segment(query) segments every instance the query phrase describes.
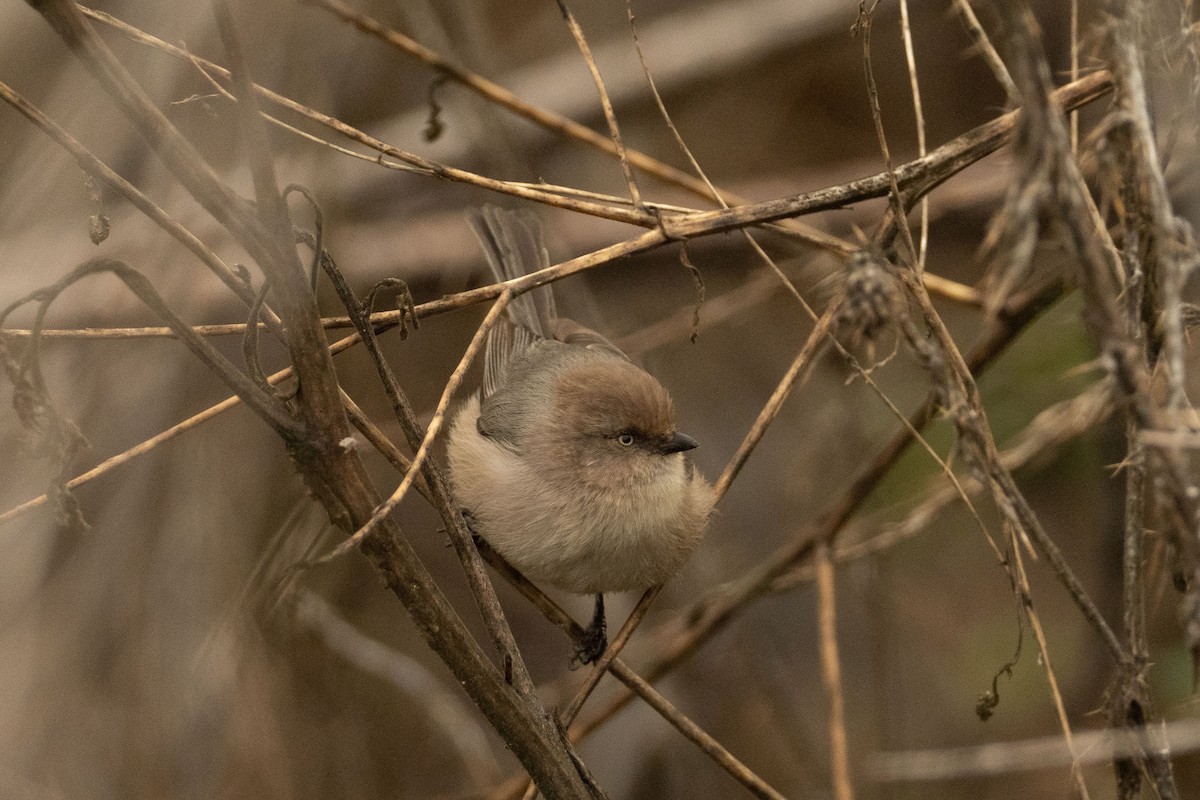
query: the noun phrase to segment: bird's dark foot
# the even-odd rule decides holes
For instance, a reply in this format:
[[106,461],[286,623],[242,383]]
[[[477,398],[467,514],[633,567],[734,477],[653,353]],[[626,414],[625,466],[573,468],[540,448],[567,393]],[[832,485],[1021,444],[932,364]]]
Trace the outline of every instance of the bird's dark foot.
[[605,626],[599,628],[589,626],[586,630],[584,636],[576,643],[575,652],[571,664],[572,668],[597,662],[607,648],[608,644]]
[[575,654],[571,663],[572,668],[596,662],[604,653],[608,645],[605,614],[602,594],[598,593],[596,597],[593,619],[581,639],[576,643]]

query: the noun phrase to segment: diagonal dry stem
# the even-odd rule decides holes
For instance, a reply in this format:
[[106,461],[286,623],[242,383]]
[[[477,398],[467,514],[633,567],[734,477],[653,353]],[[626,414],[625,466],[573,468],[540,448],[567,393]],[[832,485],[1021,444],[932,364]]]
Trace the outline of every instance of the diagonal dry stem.
[[[430,459],[420,462],[415,457],[401,475],[420,470],[414,486],[425,485],[434,508],[438,511],[462,567],[486,629],[502,661],[506,678],[523,696],[532,697],[534,685],[482,561],[472,541],[472,534],[451,496],[445,478]],[[414,452],[419,455],[436,433],[423,432],[406,393],[380,348],[376,334],[367,317],[375,290],[361,303],[332,259],[319,249],[319,234],[314,249],[315,256],[335,287],[337,294],[350,314],[379,378],[394,414]],[[462,366],[452,375],[444,393],[444,404],[448,402],[465,373],[471,357],[469,348]],[[498,300],[496,305],[501,306],[480,335],[486,340],[486,332],[502,312],[505,304]],[[442,405],[432,424],[440,424],[438,413],[444,415],[446,406]],[[402,284],[405,294],[410,290]]]
[[[248,306],[253,304],[256,295],[248,283],[193,234],[172,218],[142,192],[106,165],[66,131],[8,85],[0,81],[0,98],[17,110],[67,151],[87,174],[96,177],[110,189],[123,197],[201,261]],[[268,322],[278,334],[281,330],[277,315],[267,309]],[[164,336],[174,335],[173,329],[167,327],[146,330],[161,331]],[[202,335],[207,335],[195,325],[192,330]],[[14,332],[6,331],[9,336]]]
[[[908,0],[900,0],[901,24],[902,37],[913,103],[914,120],[916,128],[919,156],[924,156],[927,151],[925,123],[908,9]],[[920,201],[920,230],[919,245],[915,267],[919,275],[924,271],[928,247],[929,229],[929,198],[926,194]]]
[[1038,661],[1046,674],[1047,682],[1065,745],[1071,756],[1071,773],[1081,800],[1089,800],[1090,796],[1083,774],[1078,752],[1065,706],[1058,684],[1058,680],[1051,662],[1046,636],[1039,615],[1034,607],[1028,577],[1015,534],[1010,527],[1011,547],[1019,588],[1027,618],[1034,633],[1039,655]]
[[373,511],[371,517],[318,563],[329,561],[357,547],[375,528],[403,499],[417,478],[431,447],[442,427],[451,398],[461,383],[475,357],[486,341],[488,333],[504,311],[514,294],[506,289],[500,295],[479,327],[443,390],[432,419],[404,477],[392,494]]
[[606,122],[629,190],[631,203],[636,208],[640,208],[642,204],[641,195],[622,140],[616,115],[602,77],[581,26],[564,0],[556,0],[560,11],[578,47],[596,87]]
[[[680,711],[646,680],[642,678],[618,657],[612,660],[609,671],[685,737],[696,745],[734,779],[747,788],[754,796],[771,800],[782,800],[783,796],[747,767],[711,736]],[[484,542],[480,542],[480,551],[484,558],[553,624],[559,628],[576,643],[582,641],[586,631],[541,590],[510,565]],[[526,785],[525,779],[519,778],[503,785],[490,796],[498,799],[521,795]],[[573,727],[569,734],[572,741],[578,741],[583,735],[578,729]]]
[[[1020,95],[1014,82],[998,52],[974,12],[969,0],[954,0],[955,6],[959,11],[976,46],[982,53],[985,61],[998,81],[1004,89],[1010,102],[1014,104],[1019,102]],[[1078,80],[1078,75],[1072,74],[1072,81]]]
[[724,496],[780,411],[796,384],[808,375],[822,346],[827,343],[827,334],[837,309],[829,308],[816,322],[815,326],[754,422],[713,487],[718,500]]
[[[1095,428],[1111,417],[1114,410],[1113,389],[1110,381],[1102,381],[1074,397],[1043,410],[1015,438],[1013,443],[999,454],[1000,461],[1009,470],[1015,472],[1032,463],[1049,457],[1064,444]],[[849,537],[858,541],[833,549],[832,560],[838,564],[863,559],[886,551],[929,531],[932,520],[961,496],[959,488],[948,483],[945,473],[938,475],[923,499],[899,521],[894,523],[866,522],[865,528],[880,530],[876,535],[858,534],[861,525],[856,525],[854,534]],[[814,579],[815,573],[811,565],[804,565],[780,576],[772,582],[772,592],[790,591]],[[962,490],[970,496],[978,495],[983,487],[976,479],[963,481]]]

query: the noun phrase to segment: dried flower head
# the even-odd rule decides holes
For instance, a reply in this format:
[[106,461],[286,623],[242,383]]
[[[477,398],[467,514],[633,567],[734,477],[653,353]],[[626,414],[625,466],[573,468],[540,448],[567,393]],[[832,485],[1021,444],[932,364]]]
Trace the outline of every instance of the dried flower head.
[[869,249],[859,249],[845,263],[846,273],[842,292],[843,298],[837,317],[838,329],[849,333],[856,340],[873,341],[881,330],[889,326],[903,311],[903,298],[901,290],[891,270],[891,265],[879,254]]

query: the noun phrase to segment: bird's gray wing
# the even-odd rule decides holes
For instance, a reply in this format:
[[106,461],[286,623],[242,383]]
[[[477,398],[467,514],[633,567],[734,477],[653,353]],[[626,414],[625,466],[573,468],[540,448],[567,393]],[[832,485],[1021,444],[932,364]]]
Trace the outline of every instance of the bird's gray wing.
[[628,361],[628,356],[609,340],[600,334],[570,319],[559,318],[554,320],[547,332],[551,338],[570,345],[581,346],[590,350],[603,352],[621,357]]
[[[543,245],[538,221],[532,214],[489,206],[469,215],[469,221],[481,244],[494,278],[498,281],[509,281],[546,267],[549,263],[548,255]],[[483,391],[482,397],[486,400],[502,385],[509,363],[520,356],[539,339],[552,338],[551,329],[557,316],[551,287],[545,286],[534,289],[514,298],[506,310],[506,319],[497,322],[489,333],[485,348]]]

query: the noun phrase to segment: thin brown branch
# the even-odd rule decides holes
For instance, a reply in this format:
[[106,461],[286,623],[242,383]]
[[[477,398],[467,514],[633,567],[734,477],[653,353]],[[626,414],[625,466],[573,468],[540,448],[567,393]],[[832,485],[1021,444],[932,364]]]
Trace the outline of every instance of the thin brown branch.
[[837,641],[834,569],[827,543],[817,546],[815,557],[818,593],[818,624],[822,673],[825,686],[829,699],[829,728],[832,780],[835,800],[853,800],[854,792],[851,777],[849,753],[845,725],[845,703]]
[[871,37],[873,24],[873,16],[880,0],[873,0],[868,7],[867,0],[860,0],[858,16],[851,32],[862,37],[862,41],[865,83],[878,143],[884,162],[888,186],[888,196],[892,218],[889,225],[886,219],[880,227],[881,233],[893,226],[901,233],[901,239],[906,247],[915,271],[919,273],[920,257],[913,242],[906,215],[905,199],[901,194],[897,175],[893,165],[888,141],[883,124],[879,94],[872,63]]
[[[411,462],[400,450],[357,404],[349,395],[343,392],[343,401],[347,415],[351,423],[400,475],[406,474],[411,467]],[[414,488],[432,505],[436,505],[436,501],[428,485],[426,478],[423,474],[415,482]]]
[[[1095,428],[1110,417],[1114,409],[1111,384],[1106,381],[1093,386],[1077,396],[1060,402],[1040,412],[998,457],[1005,467],[1015,472],[1034,462],[1050,457],[1064,444]],[[847,563],[877,555],[929,531],[935,518],[961,497],[958,488],[947,484],[947,476],[939,474],[936,482],[921,501],[900,521],[893,523],[866,521],[855,525],[842,536],[857,541],[834,549],[831,556],[835,564]],[[772,581],[772,592],[790,591],[815,579],[815,569],[804,564]],[[983,488],[976,479],[963,481],[962,487],[969,496],[977,495]],[[859,533],[863,528],[880,530],[877,534]]]
[[726,200],[714,185],[698,162],[674,123],[666,107],[645,57],[638,34],[633,8],[632,0],[626,0],[626,10],[632,40],[649,89],[657,107],[660,115],[681,151],[687,159],[692,169],[699,178],[710,197],[723,207],[728,208],[731,203]]
[[[489,189],[648,228],[656,227],[660,220],[653,214],[592,203],[569,203],[552,193],[541,193],[524,186],[497,181],[434,163],[386,144],[333,118],[308,108],[266,89],[257,88],[264,97],[368,147],[385,156],[394,157],[421,166],[437,177],[474,183]],[[687,237],[699,235],[698,230],[714,224],[722,231],[753,224],[778,221],[841,206],[859,200],[887,195],[889,184],[887,174],[883,173],[834,188],[756,204],[743,203],[730,211],[691,215],[688,226],[671,226],[672,234]],[[918,197],[970,164],[993,152],[1006,142],[1015,125],[1016,112],[1010,112],[939,147],[923,159],[919,159],[897,168],[897,178],[906,193]],[[1112,90],[1111,73],[1100,70],[1055,91],[1054,100],[1068,109],[1088,104]],[[215,64],[195,57],[100,12],[88,11],[90,15],[138,42],[161,50],[191,64],[194,59],[216,75],[228,75],[227,71]],[[844,254],[853,249],[840,242],[819,242],[813,239],[813,243]]]
[[[981,51],[994,76],[1004,89],[1009,101],[1014,104],[1018,102],[1020,95],[1002,59],[974,12],[969,0],[954,0],[955,6],[959,11],[975,44]],[[1078,75],[1072,74],[1072,83],[1078,79]]]
[[[266,127],[260,114],[258,98],[241,53],[241,44],[228,0],[214,0],[213,8],[217,31],[230,64],[231,77],[236,97],[236,115],[242,139],[245,143],[255,192],[255,206],[258,218],[272,237],[276,247],[290,247],[292,243],[291,224],[285,202],[278,185]],[[294,272],[302,267],[292,252],[291,257],[281,258],[276,267]],[[272,276],[268,270],[268,276],[282,283],[282,276]],[[288,283],[296,283],[294,275]]]
[[[306,0],[327,10],[366,33],[405,53],[499,106],[548,130],[570,138],[615,157],[621,155],[614,140],[551,110],[529,104],[505,88],[454,63],[402,33],[388,28],[377,21],[350,8],[339,0]],[[705,178],[700,180],[638,150],[624,147],[626,162],[642,171],[703,198],[719,198],[722,205],[744,205],[750,203],[749,199],[725,190],[717,190]],[[846,253],[853,249],[852,245],[797,220],[788,220],[781,229],[783,233],[835,253]],[[648,207],[659,207],[655,204],[644,203]]]
[[[754,796],[771,800],[782,800],[783,796],[748,768],[717,741],[680,711],[648,682],[642,678],[618,657],[613,659],[609,667],[610,672],[634,694],[645,702],[686,738],[695,744],[734,779],[747,788]],[[552,600],[482,541],[480,548],[482,556],[551,622],[578,644],[587,632]],[[522,795],[525,781],[507,783],[491,795],[498,798]],[[572,741],[579,741],[583,732],[573,728],[570,734]]]
[[[1079,8],[1079,0],[1071,0],[1070,7],[1070,20],[1069,24],[1070,34],[1070,81],[1078,80],[1080,62],[1079,58],[1080,52],[1079,23],[1080,19]],[[1072,110],[1070,114],[1070,137],[1072,153],[1078,155],[1079,133],[1079,115],[1077,110]]]
[[508,305],[514,295],[511,291],[505,289],[496,300],[475,334],[443,390],[432,419],[405,475],[401,482],[389,497],[377,506],[368,520],[359,526],[349,537],[323,558],[321,562],[331,560],[357,547],[403,499],[416,480],[432,445],[441,429],[450,400],[461,383],[474,359],[485,343],[488,333]]
[[[38,332],[42,339],[110,340],[117,339],[175,338],[175,332],[165,326],[126,327],[48,328]],[[731,318],[763,301],[772,294],[777,281],[756,281],[750,284],[756,291],[732,292],[725,309],[720,308],[720,298],[706,301],[707,312],[701,323],[701,330]],[[688,325],[682,329],[674,317],[663,320],[624,338],[633,344],[621,345],[621,350],[635,354],[650,350],[678,337],[678,331],[691,329],[692,307],[685,308]],[[978,307],[981,303],[979,293],[972,287],[925,271],[921,277],[930,293],[969,306]],[[244,335],[247,323],[214,323],[191,325],[193,331],[205,337]],[[398,311],[373,312],[368,319],[377,327],[395,324],[405,313]],[[346,316],[321,317],[321,326],[327,330],[353,328],[353,322]],[[26,328],[0,328],[0,338],[16,339],[27,338],[33,333]],[[455,309],[439,308],[434,314]],[[422,316],[430,316],[421,308]]]
[[1013,556],[1019,591],[1022,598],[1025,612],[1035,637],[1039,654],[1038,661],[1046,674],[1047,682],[1065,744],[1071,756],[1071,773],[1081,800],[1089,800],[1090,794],[1083,776],[1078,751],[1058,683],[1058,679],[1051,662],[1047,639],[1038,613],[1034,605],[1028,578],[1015,529],[1010,527],[1010,551]]
[[[902,39],[904,43],[906,62],[913,102],[914,119],[917,135],[918,155],[923,157],[927,151],[925,122],[908,9],[908,0],[900,0],[901,24]],[[920,200],[920,228],[919,247],[915,264],[918,274],[924,271],[928,247],[929,227],[929,204],[927,195]]]
[[[65,482],[65,488],[73,490],[151,451],[181,434],[198,427],[228,410],[241,405],[241,397],[234,395],[122,452],[106,459],[92,468]],[[43,494],[0,513],[0,526],[48,503],[50,499],[49,494]],[[291,376],[293,372],[289,369],[274,374],[268,379],[277,383]]]
[[[565,728],[571,724],[614,661],[623,650],[662,589],[660,584],[646,590],[640,598],[614,639],[610,642],[601,656],[592,664],[587,676],[566,708],[560,715],[560,724]],[[524,794],[525,800],[531,800],[537,795],[536,788],[530,783]]]
[[657,585],[646,590],[641,597],[615,637],[598,660],[593,664],[587,678],[562,714],[561,719],[564,726],[570,726],[612,662],[621,652],[661,591],[662,585]]
[[827,335],[836,311],[832,307],[820,317],[783,377],[762,409],[720,477],[714,484],[714,490],[718,500],[724,496],[780,411],[784,403],[797,383],[805,377],[814,363],[819,350],[827,341]]
[[623,144],[616,115],[602,77],[582,29],[565,0],[556,0],[560,11],[578,47],[596,87],[606,121],[629,191],[632,204],[635,208],[640,208],[642,204],[641,196]]

